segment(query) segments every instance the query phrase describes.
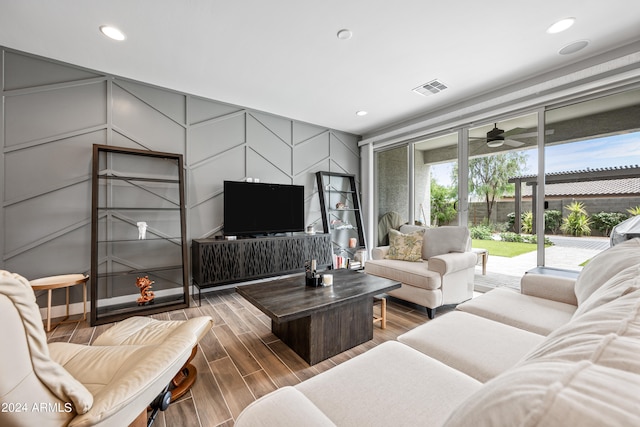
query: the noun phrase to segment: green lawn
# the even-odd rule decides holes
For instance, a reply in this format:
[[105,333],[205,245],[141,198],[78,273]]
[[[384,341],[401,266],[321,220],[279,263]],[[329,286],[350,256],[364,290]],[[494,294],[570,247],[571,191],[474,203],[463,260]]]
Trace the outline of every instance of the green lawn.
[[483,248],[488,250],[490,256],[492,255],[506,257],[512,257],[526,253],[531,252],[536,250],[537,246],[538,245],[530,243],[508,242],[489,240],[478,240],[474,239],[472,242],[472,248]]

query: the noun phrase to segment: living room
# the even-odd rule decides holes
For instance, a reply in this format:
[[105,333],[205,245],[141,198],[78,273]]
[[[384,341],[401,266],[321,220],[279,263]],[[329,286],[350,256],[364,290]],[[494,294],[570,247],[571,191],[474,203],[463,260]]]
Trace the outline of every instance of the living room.
[[[368,116],[356,117],[354,103],[337,97],[329,100],[336,110],[348,109],[349,121],[328,121],[323,118],[269,107],[261,103],[201,91],[190,83],[177,87],[154,76],[154,66],[148,66],[149,77],[114,66],[102,67],[90,57],[110,54],[127,59],[106,38],[87,50],[85,63],[68,60],[58,49],[36,40],[29,45],[23,31],[37,31],[31,27],[51,9],[43,1],[0,6],[3,93],[1,134],[3,150],[0,223],[2,227],[0,268],[31,279],[73,272],[89,273],[91,262],[91,180],[92,146],[96,144],[184,154],[187,241],[223,234],[223,181],[257,179],[261,182],[304,185],[305,223],[318,224],[322,215],[315,179],[316,171],[336,171],[355,175],[360,185],[368,250],[375,246],[379,212],[379,193],[386,189],[375,168],[376,157],[387,150],[453,133],[459,170],[465,171],[468,158],[464,142],[474,127],[482,138],[494,123],[534,113],[534,128],[545,128],[544,109],[612,95],[630,94],[633,99],[626,107],[638,105],[640,35],[635,26],[623,24],[639,16],[636,4],[620,2],[625,20],[609,30],[607,41],[591,39],[593,48],[573,55],[558,55],[550,68],[478,88],[467,97],[432,109],[419,95],[411,110],[387,114],[383,120],[375,121],[376,111],[367,106]],[[196,357],[199,372],[209,374],[199,378],[196,387],[207,387],[207,399],[194,394],[168,410],[156,422],[170,424],[185,413],[198,413],[200,426],[232,423],[244,406],[274,388],[299,382],[384,341],[392,340],[429,319],[425,311],[390,301],[388,329],[374,328],[374,339],[323,364],[305,367],[287,347],[272,338],[269,318],[228,289],[221,292],[205,292],[203,305],[155,316],[159,318],[183,319],[201,314],[213,316],[216,333],[200,342],[204,353],[213,358]],[[88,343],[106,327],[89,328],[66,325],[55,329],[48,339]],[[408,179],[401,202],[406,208],[408,222],[420,219],[418,205],[409,189],[412,178]],[[285,84],[266,88],[261,84],[264,98],[277,98],[290,91]],[[80,288],[71,288],[72,313],[81,313],[83,296]],[[54,293],[54,317],[63,316],[64,295]],[[337,39],[338,24],[330,36],[338,42],[357,42],[361,32],[353,26],[353,39]],[[543,18],[572,16],[586,8],[575,2],[576,12],[546,14]],[[256,335],[267,345],[246,350],[257,342],[247,338]],[[633,129],[626,123],[609,132],[627,132]],[[125,28],[131,42],[137,36],[132,25]],[[38,303],[44,313],[47,295],[38,295]],[[460,174],[459,187],[467,192],[465,173]],[[465,212],[467,197],[460,192],[461,212]],[[171,50],[176,62],[183,60],[179,49]],[[304,64],[319,65],[304,55]],[[118,24],[116,12],[106,19]],[[537,259],[544,265],[544,248]],[[245,79],[256,76],[243,69]],[[407,156],[405,167],[416,159]],[[351,20],[358,15],[349,7]],[[15,27],[19,21],[25,28],[19,31]],[[325,98],[316,92],[310,98]],[[53,45],[66,43],[57,38]]]

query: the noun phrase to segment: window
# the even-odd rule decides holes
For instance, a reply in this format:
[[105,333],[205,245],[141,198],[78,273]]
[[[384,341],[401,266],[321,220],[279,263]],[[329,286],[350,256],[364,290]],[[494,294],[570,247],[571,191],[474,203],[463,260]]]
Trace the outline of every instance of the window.
[[458,133],[451,133],[446,135],[425,140],[414,144],[414,168],[413,172],[414,180],[414,216],[416,223],[431,226],[458,225],[458,211],[459,207],[457,181]]

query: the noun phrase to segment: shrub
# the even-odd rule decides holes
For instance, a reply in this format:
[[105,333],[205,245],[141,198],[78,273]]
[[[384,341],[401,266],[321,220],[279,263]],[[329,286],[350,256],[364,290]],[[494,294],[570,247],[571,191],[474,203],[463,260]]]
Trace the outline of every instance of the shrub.
[[512,213],[507,214],[508,222],[508,229],[512,230],[514,229],[515,219],[515,212],[510,212]]
[[546,211],[544,215],[545,221],[545,229],[549,231],[552,234],[557,234],[561,226],[562,222],[562,212],[558,210],[551,209]]
[[500,237],[502,241],[507,242],[523,242],[524,240],[523,235],[512,232],[503,232],[505,233],[500,233]]
[[640,206],[635,206],[635,207],[628,209],[627,208],[627,212],[633,216],[640,215]]
[[521,227],[522,232],[528,234],[532,233],[533,229],[533,214],[531,211],[527,211],[522,214],[522,218]]
[[601,231],[605,236],[609,236],[612,228],[621,222],[628,218],[624,213],[616,212],[601,212],[593,215],[591,217],[595,229]]
[[502,223],[497,223],[493,224],[493,228],[494,232],[500,233],[508,231],[510,226],[509,225],[507,222],[500,222]]
[[[562,221],[562,211],[550,209],[544,212],[545,226],[545,230],[549,231],[552,234],[558,234]],[[533,217],[531,210],[521,214],[521,231],[525,233],[532,233]],[[514,227],[515,225],[515,213],[513,212],[507,214],[508,222],[506,223],[509,229],[515,231]]]
[[487,225],[478,225],[476,226],[470,227],[470,235],[472,239],[483,240],[492,240],[492,228]]
[[[533,215],[531,211],[528,211],[521,214],[521,232],[528,233],[532,232],[533,219]],[[516,231],[515,228],[515,212],[510,212],[512,213],[507,214],[508,222],[507,221],[508,226],[508,230]]]
[[[500,233],[501,240],[507,242],[515,242],[537,244],[537,236],[528,234],[519,234],[511,232],[506,232],[504,233]],[[545,246],[550,246],[554,244],[545,236],[544,243],[545,241]]]
[[564,218],[561,226],[561,230],[566,233],[571,235],[578,236],[591,235],[591,227],[590,229],[591,222],[584,207],[584,204],[580,202],[573,202],[569,205],[564,207],[570,212],[568,216]]

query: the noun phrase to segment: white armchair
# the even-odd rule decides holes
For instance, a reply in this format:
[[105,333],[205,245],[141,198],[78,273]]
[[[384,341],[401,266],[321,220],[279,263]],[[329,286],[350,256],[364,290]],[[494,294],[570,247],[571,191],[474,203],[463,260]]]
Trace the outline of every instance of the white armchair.
[[111,426],[146,425],[147,407],[166,387],[188,359],[199,340],[211,328],[212,320],[206,316],[188,320],[173,326],[162,342],[143,345],[90,346],[59,342],[48,344],[35,296],[29,282],[21,276],[0,270],[0,341],[4,349],[0,354],[0,401],[4,410],[0,412],[0,426]]
[[[398,281],[402,284],[401,288],[388,292],[389,295],[426,307],[428,316],[433,319],[437,307],[450,304],[457,304],[472,298],[474,285],[474,271],[478,256],[471,249],[471,241],[468,228],[456,226],[425,228],[422,245],[422,258],[416,262],[388,258],[389,246],[378,247],[372,250],[372,259],[366,262],[365,267],[366,273]],[[399,228],[401,233],[410,233],[423,228],[405,225]]]

